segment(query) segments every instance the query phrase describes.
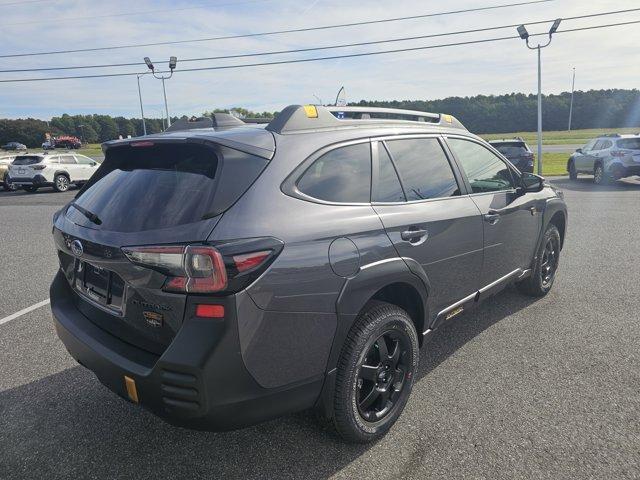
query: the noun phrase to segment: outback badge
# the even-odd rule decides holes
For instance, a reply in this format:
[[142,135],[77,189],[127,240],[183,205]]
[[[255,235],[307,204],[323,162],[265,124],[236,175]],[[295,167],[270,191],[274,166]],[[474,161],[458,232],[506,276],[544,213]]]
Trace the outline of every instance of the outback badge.
[[163,324],[163,315],[159,313],[150,311],[143,311],[143,316],[148,325],[153,327],[160,328]]

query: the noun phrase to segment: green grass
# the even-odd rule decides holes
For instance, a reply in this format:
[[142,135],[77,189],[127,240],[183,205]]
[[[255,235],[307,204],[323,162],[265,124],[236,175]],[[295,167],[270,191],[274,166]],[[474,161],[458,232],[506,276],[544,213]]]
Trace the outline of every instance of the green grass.
[[82,148],[78,150],[78,153],[91,157],[99,157],[103,155],[102,149],[101,148],[101,144],[87,144]]
[[[543,170],[542,175],[546,177],[551,176],[567,175],[567,171],[566,168],[569,155],[565,153],[543,153]],[[537,162],[534,166],[534,173],[537,173]]]
[[[566,131],[543,131],[543,145],[585,144],[591,139],[600,135],[613,133],[628,134],[636,133],[640,132],[640,127],[635,128],[601,129],[589,129]],[[484,134],[480,136],[487,140],[491,140],[518,137],[522,137],[528,144],[535,144],[537,141],[537,132],[516,132],[514,133]],[[533,148],[535,145],[529,145]]]

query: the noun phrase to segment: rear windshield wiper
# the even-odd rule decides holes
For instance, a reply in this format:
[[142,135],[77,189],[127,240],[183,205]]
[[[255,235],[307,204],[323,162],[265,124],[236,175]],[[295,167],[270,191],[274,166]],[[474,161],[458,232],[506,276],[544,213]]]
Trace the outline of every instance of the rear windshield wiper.
[[102,222],[98,216],[94,213],[78,205],[74,202],[72,202],[69,206],[75,208],[93,223],[97,225],[101,225],[103,223]]

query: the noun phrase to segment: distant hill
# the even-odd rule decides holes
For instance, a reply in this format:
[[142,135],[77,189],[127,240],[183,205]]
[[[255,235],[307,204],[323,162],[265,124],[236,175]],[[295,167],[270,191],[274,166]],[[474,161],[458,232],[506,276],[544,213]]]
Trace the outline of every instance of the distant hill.
[[[402,100],[386,101],[364,100],[350,105],[409,109],[451,114],[455,116],[473,133],[499,133],[533,131],[537,129],[537,95],[513,94],[495,96],[451,97],[439,100]],[[636,127],[640,126],[640,90],[614,90],[575,91],[572,129],[605,128]],[[570,93],[543,96],[543,129],[549,131],[567,129],[570,103]]]

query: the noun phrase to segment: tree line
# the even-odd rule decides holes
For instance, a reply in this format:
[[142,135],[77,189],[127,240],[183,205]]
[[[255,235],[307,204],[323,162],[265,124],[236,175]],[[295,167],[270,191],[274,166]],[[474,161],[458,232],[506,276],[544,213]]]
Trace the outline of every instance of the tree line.
[[[387,101],[363,100],[349,105],[387,107],[446,113],[454,115],[473,133],[504,133],[537,130],[537,95],[516,93],[503,95],[479,95],[471,97],[453,97],[437,100],[399,100]],[[53,117],[49,122],[37,119],[0,119],[0,145],[12,141],[17,141],[31,147],[39,147],[43,141],[47,132],[53,135],[75,135],[86,143],[97,143],[128,136],[139,136],[143,134],[142,120],[137,118],[114,117],[107,115],[74,115],[64,114],[59,117]],[[576,91],[574,99],[572,129],[594,128],[616,128],[640,126],[640,91],[636,89],[631,90],[612,89],[604,90]],[[566,92],[556,95],[544,95],[543,100],[543,125],[545,130],[567,130],[571,94]],[[230,110],[216,109],[204,112],[202,116],[210,116],[214,113],[230,111],[242,118],[273,118],[278,112],[255,112],[239,107]],[[146,118],[147,133],[157,133],[163,130],[163,119]]]

